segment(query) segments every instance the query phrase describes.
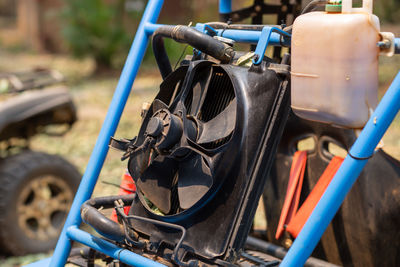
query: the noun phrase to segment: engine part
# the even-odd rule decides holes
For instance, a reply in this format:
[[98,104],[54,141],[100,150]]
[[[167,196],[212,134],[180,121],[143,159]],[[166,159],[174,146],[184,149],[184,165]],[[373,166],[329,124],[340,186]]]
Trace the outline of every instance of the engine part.
[[[163,222],[172,222],[186,229],[186,235],[178,254],[184,263],[196,261],[215,262],[221,261],[234,262],[240,257],[240,249],[243,245],[250,229],[264,179],[272,160],[274,151],[288,113],[288,66],[275,64],[265,59],[260,65],[247,68],[201,60],[196,60],[182,66],[168,76],[160,86],[160,91],[146,115],[138,135],[130,145],[128,169],[137,186],[137,195],[131,207],[130,214]],[[180,238],[180,234],[167,228],[141,220],[131,222],[131,227],[142,237],[148,237],[153,253],[166,255],[168,250],[174,248]],[[213,241],[205,237],[205,233],[213,236]]]

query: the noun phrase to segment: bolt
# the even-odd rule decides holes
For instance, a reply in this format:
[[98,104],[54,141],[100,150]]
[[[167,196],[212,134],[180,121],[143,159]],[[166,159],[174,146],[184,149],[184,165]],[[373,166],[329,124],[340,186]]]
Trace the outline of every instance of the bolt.
[[286,248],[290,248],[293,242],[290,238],[287,238],[286,240],[285,238],[284,245]]
[[377,47],[379,47],[381,49],[389,49],[391,46],[391,44],[389,40],[382,40],[384,41],[380,41],[377,43]]

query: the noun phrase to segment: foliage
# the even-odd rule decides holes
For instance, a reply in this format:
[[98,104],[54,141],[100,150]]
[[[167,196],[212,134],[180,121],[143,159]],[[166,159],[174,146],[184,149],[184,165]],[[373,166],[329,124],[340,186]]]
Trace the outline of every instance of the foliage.
[[383,21],[391,23],[397,23],[399,22],[400,14],[400,0],[380,0],[378,1],[374,1],[375,11],[375,12],[381,19]]
[[66,5],[63,11],[63,16],[65,23],[63,29],[63,34],[73,54],[78,57],[87,56],[92,56],[95,60],[97,65],[97,69],[108,68],[112,67],[118,57],[122,52],[126,55],[129,45],[129,39],[122,22],[123,14],[123,7],[124,1],[119,1],[111,3],[105,3],[104,0],[66,0]]
[[48,254],[43,253],[41,254],[33,254],[17,257],[0,258],[0,266],[5,267],[11,267],[22,266],[41,260],[50,256],[52,256]]

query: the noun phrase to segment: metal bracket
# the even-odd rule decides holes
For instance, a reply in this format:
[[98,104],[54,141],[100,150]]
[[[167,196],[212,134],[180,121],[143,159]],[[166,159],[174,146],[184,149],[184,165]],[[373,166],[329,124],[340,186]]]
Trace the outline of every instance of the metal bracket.
[[195,29],[208,35],[212,36],[212,37],[217,35],[217,31],[215,29],[208,25],[204,23],[197,23],[195,27]]
[[274,27],[264,27],[262,30],[258,43],[255,50],[255,55],[253,60],[253,64],[257,65],[261,64],[262,61],[264,57],[265,52],[268,46],[272,32],[275,32],[282,35],[284,39],[285,37],[290,39],[291,35],[290,34],[278,28]]

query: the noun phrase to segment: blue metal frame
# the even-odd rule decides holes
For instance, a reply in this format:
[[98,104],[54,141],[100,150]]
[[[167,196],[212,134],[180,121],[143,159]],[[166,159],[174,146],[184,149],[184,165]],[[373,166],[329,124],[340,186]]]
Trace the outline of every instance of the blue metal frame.
[[232,0],[220,0],[219,3],[219,13],[224,14],[226,14],[232,12]]
[[119,247],[111,243],[77,228],[76,226],[71,226],[67,232],[67,236],[72,240],[77,241],[98,251],[100,251],[107,255],[119,260],[127,264],[138,267],[165,267],[165,265],[159,263],[125,249]]
[[[114,135],[140,65],[144,56],[150,36],[161,25],[156,23],[164,1],[160,0],[149,0],[130,50],[106,117],[80,185],[75,197],[55,250],[52,257],[29,265],[31,267],[48,266],[55,267],[64,266],[69,255],[72,241],[76,241],[102,252],[123,262],[135,266],[165,266],[161,264],[122,248],[79,229],[78,228],[82,221],[80,215],[80,206],[91,197],[108,151],[109,138]],[[400,72],[350,151],[351,156],[347,156],[341,167],[335,176],[281,264],[281,266],[302,266],[306,260],[311,254],[326,228],[334,216],[367,161],[366,159],[361,160],[355,158],[366,158],[372,155],[377,144],[393,120],[400,107]],[[290,38],[281,38],[282,32],[278,29],[266,26],[263,31],[215,30],[203,24],[197,24],[196,29],[203,31],[214,31],[217,35],[232,39],[237,42],[257,44],[256,53],[260,57],[254,62],[257,63],[264,55],[267,45],[281,45],[290,46]],[[232,0],[219,0],[220,13],[225,14],[232,11]],[[400,38],[395,39],[396,53],[400,53]]]
[[272,34],[274,32],[278,34],[279,34],[279,41],[281,41],[281,37],[287,37],[286,39],[290,40],[290,34],[278,28],[274,27],[263,27],[261,34],[259,38],[259,41],[256,47],[255,51],[255,55],[253,60],[253,64],[257,65],[261,64],[261,63],[263,59],[267,48],[271,40]]

